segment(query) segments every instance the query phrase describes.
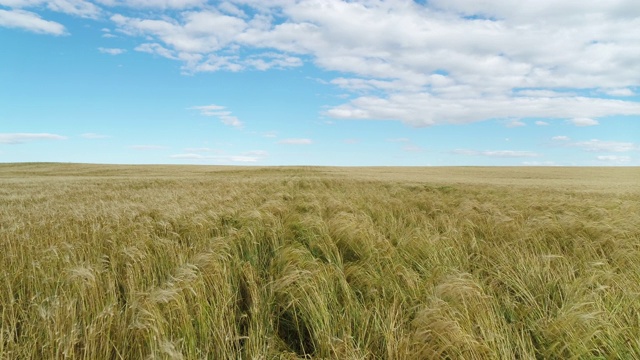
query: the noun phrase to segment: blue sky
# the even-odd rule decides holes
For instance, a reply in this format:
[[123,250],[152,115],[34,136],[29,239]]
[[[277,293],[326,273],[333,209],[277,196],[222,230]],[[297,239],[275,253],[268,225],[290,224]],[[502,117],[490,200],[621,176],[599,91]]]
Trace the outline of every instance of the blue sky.
[[195,0],[0,0],[0,162],[52,161],[61,162],[151,164],[296,165],[546,165],[576,166],[640,165],[640,5],[640,1],[550,0],[505,1],[439,0],[428,1],[380,0],[239,0],[217,1]]

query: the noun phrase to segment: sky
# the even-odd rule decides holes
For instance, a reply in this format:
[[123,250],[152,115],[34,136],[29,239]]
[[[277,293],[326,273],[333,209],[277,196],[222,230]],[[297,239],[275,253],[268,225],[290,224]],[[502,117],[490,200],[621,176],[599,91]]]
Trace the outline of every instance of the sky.
[[640,166],[640,0],[386,0],[227,0],[0,0],[0,162],[59,162],[137,164],[403,166]]

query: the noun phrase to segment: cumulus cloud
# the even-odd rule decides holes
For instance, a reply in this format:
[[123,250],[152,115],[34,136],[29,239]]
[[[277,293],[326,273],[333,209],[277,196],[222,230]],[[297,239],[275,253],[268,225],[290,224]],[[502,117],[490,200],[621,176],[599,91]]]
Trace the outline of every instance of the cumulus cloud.
[[18,9],[38,7],[46,6],[49,10],[86,18],[97,18],[101,11],[100,8],[90,1],[80,0],[0,0],[0,5]]
[[0,133],[0,144],[21,144],[29,142],[44,140],[66,140],[67,137],[55,134],[45,133]]
[[104,5],[113,7],[116,6],[120,7],[143,8],[170,9],[183,9],[199,7],[206,4],[206,0],[97,0],[97,2]]
[[589,118],[574,118],[569,120],[568,121],[568,122],[574,125],[579,127],[592,126],[599,125],[599,121]]
[[199,106],[195,106],[188,109],[196,110],[200,111],[201,115],[206,116],[213,117],[217,117],[223,124],[238,128],[239,129],[243,128],[244,126],[243,122],[241,121],[223,106],[213,104],[211,105]]
[[105,54],[114,55],[119,55],[125,53],[126,51],[125,49],[115,48],[106,48],[100,47],[99,46],[98,51]]
[[59,23],[42,19],[38,14],[23,10],[4,10],[0,9],[0,27],[17,28],[37,33],[53,35],[65,35],[66,31],[65,27]]
[[287,138],[289,139],[284,139],[278,142],[278,144],[298,145],[306,145],[311,144],[314,142],[310,139],[306,138]]
[[640,32],[640,9],[633,0],[604,2],[595,0],[577,1],[526,0],[515,3],[501,0],[474,2],[465,0],[403,1],[227,0],[212,4],[204,0],[99,0],[95,3],[82,0],[0,0],[0,4],[15,10],[0,10],[0,26],[19,27],[33,31],[60,35],[65,33],[63,25],[42,19],[36,14],[21,9],[33,10],[39,6],[80,16],[94,16],[99,10],[96,4],[106,7],[113,16],[109,18],[119,33],[138,40],[135,50],[180,62],[185,75],[201,72],[287,69],[302,66],[306,61],[340,76],[322,81],[357,96],[327,109],[323,114],[340,119],[397,120],[416,127],[444,124],[458,124],[495,119],[503,120],[536,118],[569,119],[577,126],[591,126],[607,115],[640,115],[640,104],[631,97],[640,84]]
[[88,18],[97,18],[101,11],[99,7],[92,3],[88,1],[80,0],[47,0],[49,1],[42,1],[47,4],[47,7],[51,10],[77,16]]

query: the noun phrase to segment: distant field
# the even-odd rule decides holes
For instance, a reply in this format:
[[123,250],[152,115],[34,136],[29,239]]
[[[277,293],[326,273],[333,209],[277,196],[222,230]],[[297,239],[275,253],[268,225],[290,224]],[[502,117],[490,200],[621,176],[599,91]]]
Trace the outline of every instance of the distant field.
[[640,359],[640,168],[478,168],[474,167],[396,168],[134,166],[56,164],[0,164],[0,359],[285,359],[308,358],[357,359]]

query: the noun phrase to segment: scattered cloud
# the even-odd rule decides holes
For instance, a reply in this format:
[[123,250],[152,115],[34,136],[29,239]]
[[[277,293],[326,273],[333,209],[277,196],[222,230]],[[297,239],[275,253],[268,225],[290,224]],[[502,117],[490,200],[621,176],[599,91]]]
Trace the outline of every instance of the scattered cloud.
[[46,1],[40,1],[47,4],[47,6],[50,10],[67,14],[87,18],[91,18],[96,19],[101,12],[100,8],[93,3],[89,1],[79,0],[50,0]]
[[314,142],[310,139],[306,138],[287,138],[289,139],[284,139],[278,142],[278,144],[301,145],[306,145],[311,144]]
[[58,36],[67,34],[65,27],[59,23],[42,19],[38,14],[32,12],[21,10],[4,10],[0,9],[0,27],[17,28],[37,33],[44,34],[54,35]]
[[605,141],[597,139],[593,139],[586,141],[574,141],[570,138],[566,136],[555,136],[550,139],[560,146],[571,147],[576,147],[589,152],[627,152],[636,150],[640,150],[640,146],[638,144],[631,142]]
[[41,8],[46,6],[47,9],[53,11],[80,17],[96,19],[99,15],[101,11],[99,7],[90,1],[80,0],[0,0],[0,5],[19,9],[28,8]]
[[125,49],[115,48],[106,48],[100,47],[99,46],[98,51],[105,54],[114,55],[119,55],[125,53],[126,51]]
[[563,98],[485,97],[479,96],[459,99],[451,98],[445,98],[426,93],[402,94],[398,93],[385,98],[373,96],[367,96],[356,98],[348,103],[331,108],[325,112],[329,116],[345,119],[361,119],[365,120],[384,119],[390,120],[399,119],[411,126],[422,127],[443,124],[463,124],[481,121],[489,119],[502,119],[515,117],[526,118],[564,118],[583,119],[576,123],[589,124],[596,120],[586,121],[588,115],[597,117],[615,114],[622,115],[640,114],[640,103],[582,97]]
[[[640,115],[640,102],[609,98],[633,96],[638,85],[640,41],[636,35],[638,10],[630,3],[611,2],[585,6],[578,2],[526,1],[519,8],[500,0],[476,2],[436,0],[425,2],[412,1],[279,1],[227,0],[214,5],[205,0],[0,0],[9,10],[0,10],[0,26],[13,27],[46,34],[61,35],[67,33],[63,24],[43,19],[33,11],[44,9],[94,19],[106,13],[118,32],[137,41],[135,50],[181,62],[183,73],[283,69],[300,67],[307,61],[340,77],[321,81],[349,92],[347,101],[327,109],[326,116],[343,119],[394,120],[416,127],[444,124],[461,124],[494,119],[532,118],[569,119],[576,126],[597,126],[598,118],[616,115]],[[241,123],[236,118],[220,118],[225,123],[238,128]],[[509,126],[522,126],[523,120],[510,121]],[[114,56],[120,49],[103,49]],[[113,32],[108,28],[102,36],[111,37]]]
[[542,121],[535,121],[535,125],[540,126],[548,126],[549,124],[548,122]]
[[353,145],[353,144],[357,144],[361,142],[361,140],[359,139],[355,139],[351,138],[349,139],[345,139],[344,138],[343,143]]
[[532,157],[536,157],[541,156],[535,152],[527,151],[501,150],[488,150],[480,151],[476,150],[460,149],[456,149],[450,152],[453,154],[459,155],[478,156],[482,156],[504,158],[511,158]]
[[[346,119],[397,120],[416,127],[444,124],[461,124],[491,119],[534,118],[565,119],[597,119],[608,115],[640,115],[640,104],[599,95],[630,96],[638,85],[639,64],[636,60],[640,45],[634,34],[637,27],[634,8],[622,9],[632,6],[612,2],[586,7],[577,2],[563,3],[545,1],[543,5],[528,0],[520,8],[498,0],[475,2],[437,0],[428,2],[394,1],[280,1],[229,0],[209,7],[204,0],[100,0],[99,4],[137,9],[190,9],[176,12],[128,11],[127,16],[117,13],[110,18],[119,31],[140,41],[136,49],[181,62],[184,73],[224,71],[262,70],[297,67],[308,61],[324,70],[340,73],[340,77],[321,81],[359,96],[324,112],[330,117]],[[539,19],[546,19],[542,27]]]
[[103,33],[102,37],[107,38],[114,38],[118,36],[112,34],[111,31],[111,29],[107,28],[102,28],[101,31]]
[[66,140],[67,137],[55,134],[45,133],[0,133],[0,144],[21,144],[29,142],[45,140]]
[[166,148],[165,146],[155,145],[133,145],[128,147],[130,148],[130,149],[142,151],[161,150]]
[[599,125],[599,121],[589,118],[574,118],[566,121],[576,126],[581,127],[592,126]]
[[632,160],[630,156],[605,155],[600,155],[602,156],[598,156],[595,158],[599,161],[611,163],[616,164],[623,164],[628,163]]
[[212,104],[213,105],[199,106],[195,106],[188,109],[195,110],[199,110],[202,116],[216,117],[224,124],[230,126],[240,129],[244,127],[243,121],[241,121],[223,106]]
[[523,122],[519,120],[513,120],[509,122],[505,125],[509,128],[520,127],[526,126],[526,123]]
[[606,141],[596,139],[592,139],[592,140],[577,142],[570,144],[573,146],[579,147],[586,151],[595,152],[627,152],[639,149],[638,148],[638,145],[630,142]]
[[109,136],[95,133],[85,133],[81,135],[82,138],[89,139],[100,139],[109,138]]
[[185,9],[198,7],[206,4],[206,0],[97,0],[97,2],[103,5],[113,7],[147,8],[164,9]]

